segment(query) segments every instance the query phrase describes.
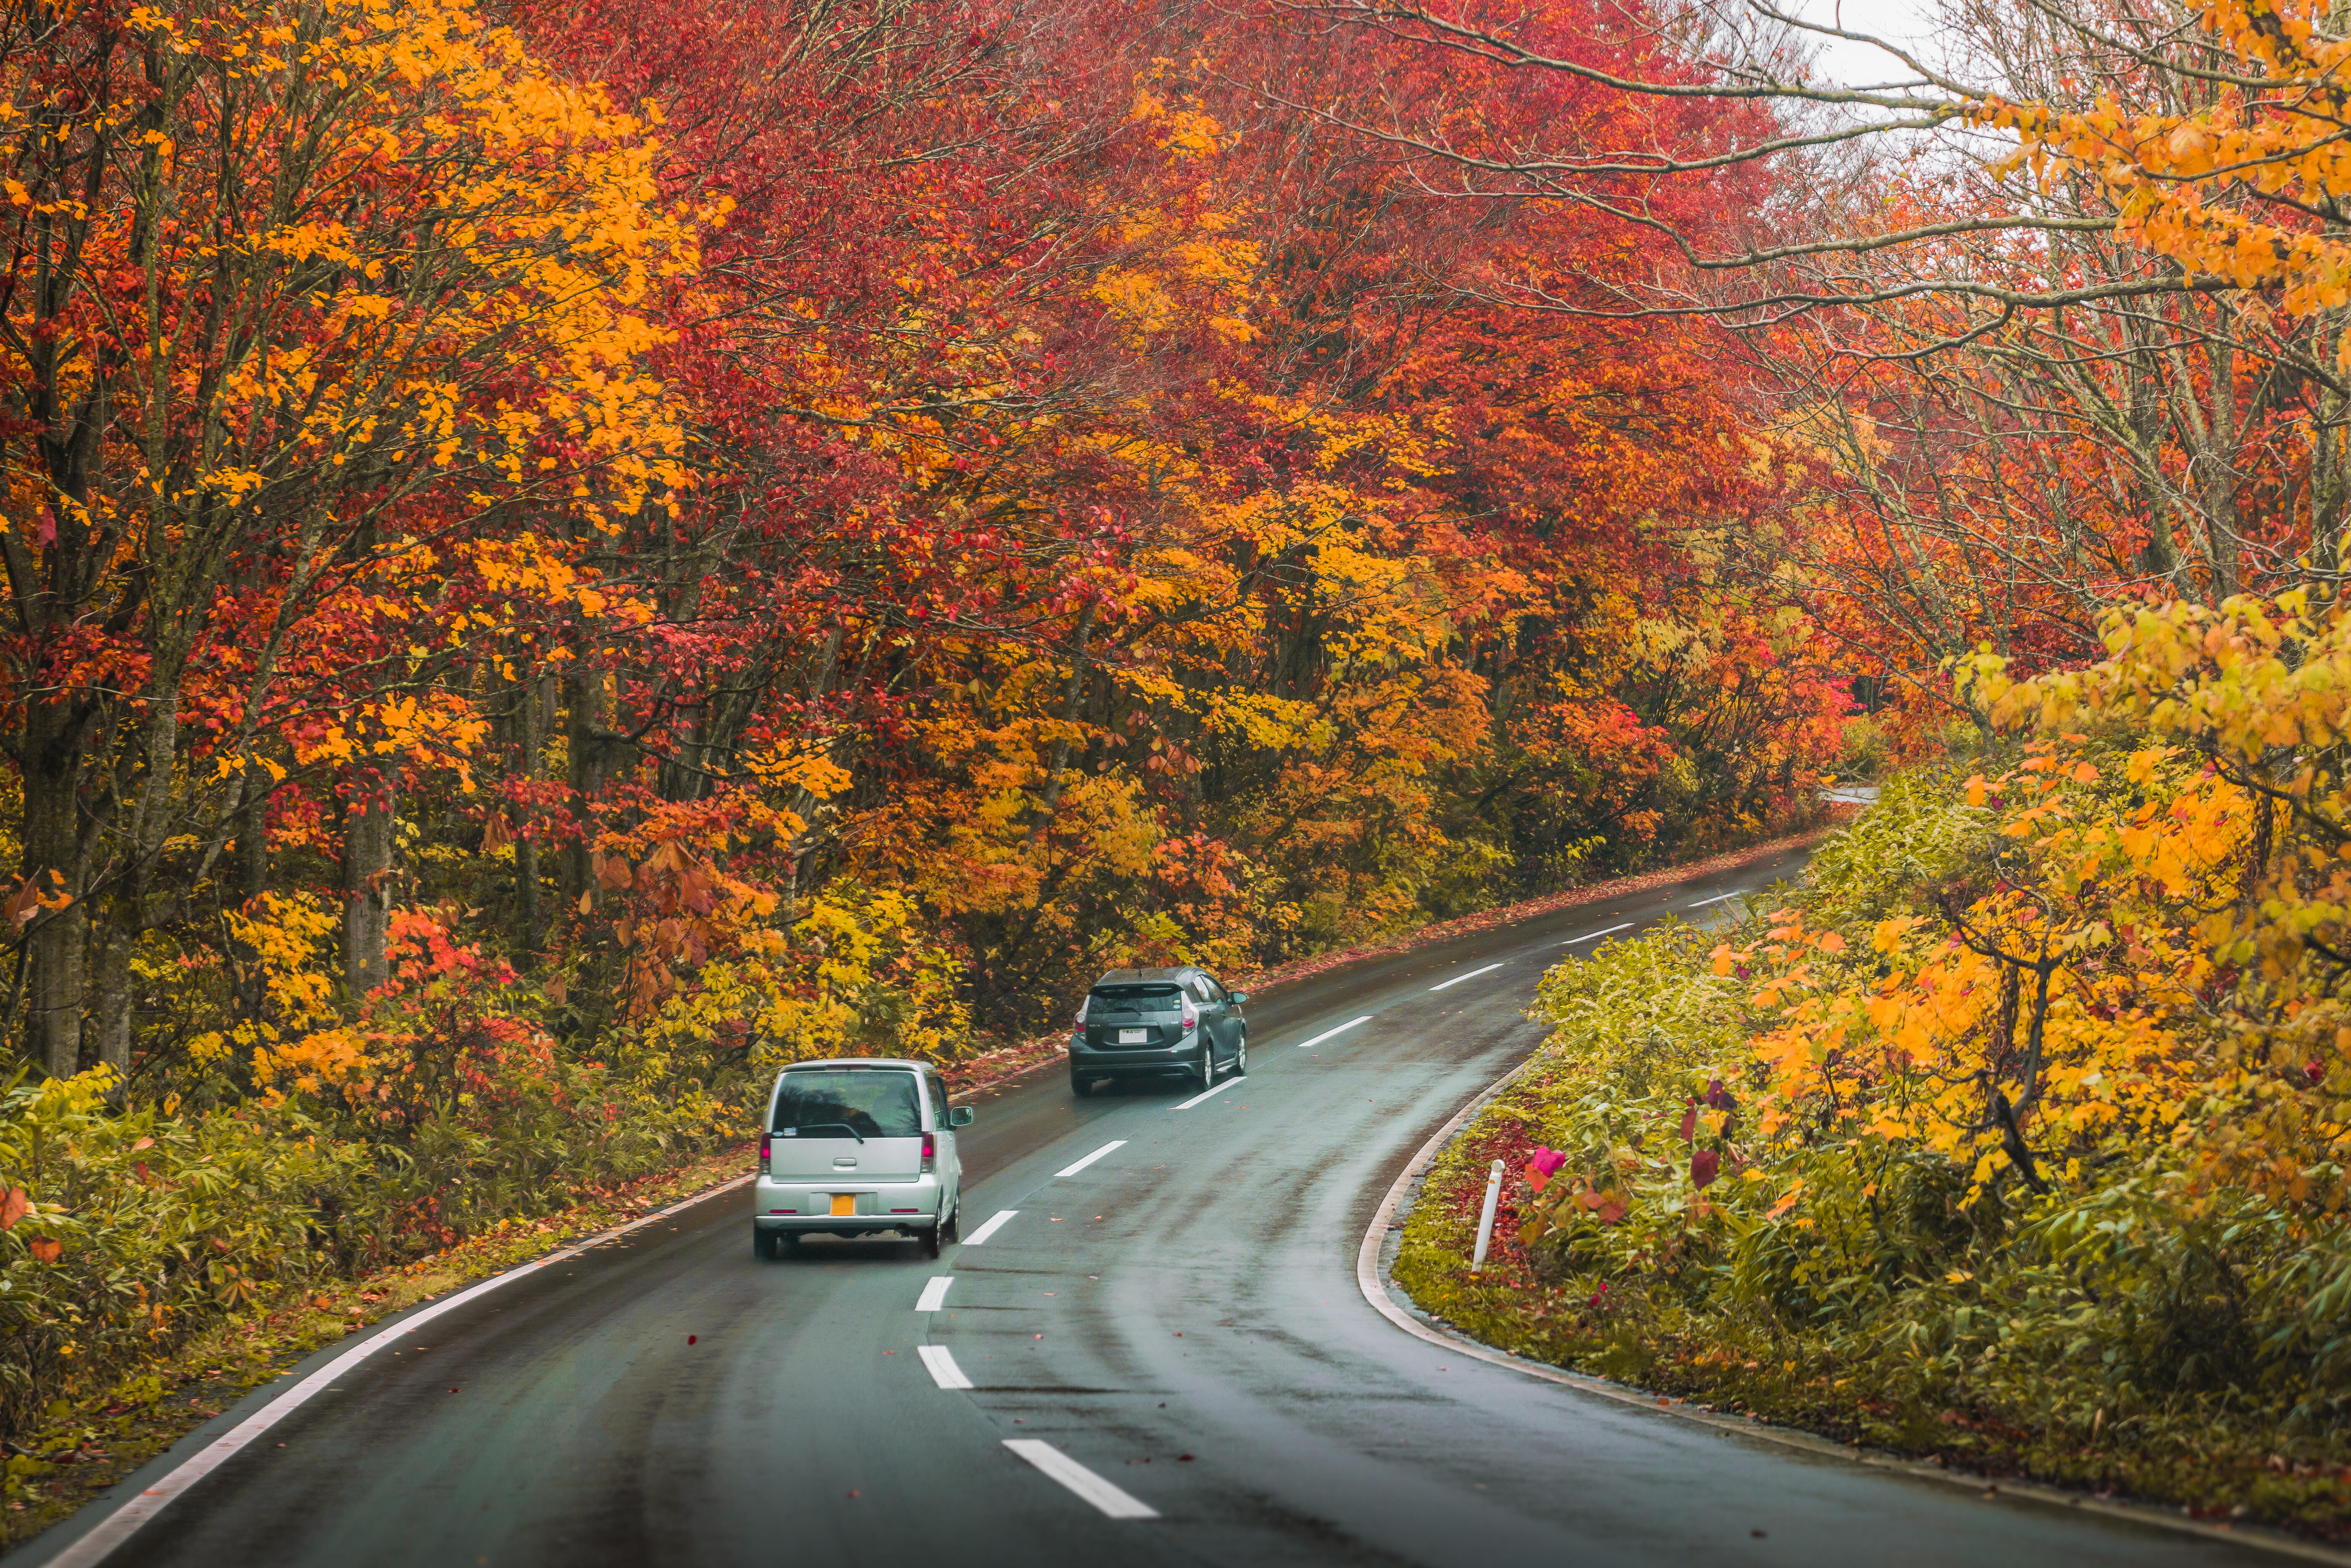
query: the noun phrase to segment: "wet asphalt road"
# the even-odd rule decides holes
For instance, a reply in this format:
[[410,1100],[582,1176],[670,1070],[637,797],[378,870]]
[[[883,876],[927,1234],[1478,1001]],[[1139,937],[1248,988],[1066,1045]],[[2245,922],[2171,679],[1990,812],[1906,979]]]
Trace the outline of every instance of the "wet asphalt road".
[[[811,1240],[797,1261],[756,1262],[741,1188],[456,1309],[352,1373],[172,1504],[105,1560],[116,1565],[632,1565],[1228,1563],[2157,1564],[2265,1561],[2250,1552],[1873,1470],[1607,1401],[1458,1356],[1401,1333],[1364,1304],[1353,1276],[1361,1235],[1395,1176],[1435,1128],[1538,1042],[1521,1010],[1568,939],[1608,925],[1712,912],[1711,898],[1792,874],[1796,858],[1458,939],[1278,989],[1250,1005],[1251,1072],[1186,1110],[1186,1090],[1127,1087],[1075,1102],[1057,1070],[987,1097],[964,1141],[966,1236],[1000,1209],[1017,1212],[990,1236],[931,1264],[901,1242]],[[1158,1517],[1116,1519],[1005,1445],[1044,1440]],[[42,1563],[103,1515],[95,1508],[10,1558]],[[969,1389],[943,1387],[922,1350],[944,1349]],[[928,1281],[951,1276],[940,1311],[914,1310]],[[1305,1051],[1296,1044],[1367,1013],[1370,1021]],[[1123,1145],[1071,1176],[1055,1173],[1114,1139]],[[116,1492],[153,1484],[188,1443]]]

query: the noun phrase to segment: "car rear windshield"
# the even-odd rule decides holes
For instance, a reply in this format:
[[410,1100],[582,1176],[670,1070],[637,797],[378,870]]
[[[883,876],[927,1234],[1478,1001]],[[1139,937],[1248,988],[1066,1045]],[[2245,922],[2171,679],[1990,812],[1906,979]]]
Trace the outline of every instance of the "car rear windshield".
[[916,1075],[910,1071],[888,1070],[814,1070],[786,1071],[777,1098],[773,1132],[809,1138],[893,1137],[919,1136],[922,1131]]
[[1088,1018],[1177,1011],[1181,1005],[1181,991],[1173,983],[1099,986],[1092,991],[1088,1008]]

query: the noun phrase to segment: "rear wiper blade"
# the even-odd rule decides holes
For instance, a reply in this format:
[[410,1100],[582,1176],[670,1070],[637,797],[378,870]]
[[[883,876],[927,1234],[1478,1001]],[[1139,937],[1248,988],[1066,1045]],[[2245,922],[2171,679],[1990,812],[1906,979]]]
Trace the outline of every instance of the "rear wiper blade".
[[807,1124],[796,1130],[805,1132],[826,1128],[838,1128],[851,1132],[853,1138],[862,1145],[866,1139],[851,1124],[839,1123]]

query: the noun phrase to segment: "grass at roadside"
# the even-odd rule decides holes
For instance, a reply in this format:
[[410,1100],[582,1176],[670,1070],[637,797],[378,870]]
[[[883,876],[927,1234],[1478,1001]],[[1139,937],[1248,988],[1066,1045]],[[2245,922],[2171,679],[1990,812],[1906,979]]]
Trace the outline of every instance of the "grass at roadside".
[[[2038,1193],[2012,1176],[1971,1188],[1967,1166],[1889,1133],[1883,1112],[1780,1098],[1757,1041],[1788,1006],[1856,974],[1864,996],[1889,997],[1903,977],[1871,949],[1872,923],[1916,910],[1911,887],[1944,885],[1984,830],[1955,779],[1895,790],[1885,814],[1824,849],[1815,862],[1829,880],[1786,901],[1802,913],[1713,932],[1672,925],[1554,970],[1534,1009],[1554,1030],[1525,1073],[1480,1112],[1435,1161],[1407,1218],[1393,1274],[1419,1307],[1476,1339],[1532,1359],[1931,1462],[2163,1505],[2205,1520],[2257,1521],[2333,1541],[2351,1540],[2351,1433],[2329,1415],[2334,1386],[2294,1339],[2324,1301],[2307,1281],[2327,1277],[2335,1231],[2295,1223],[2259,1197],[2187,1181],[2198,1138],[2134,1139],[2121,1157],[2087,1155]],[[1468,1271],[1488,1164],[1499,1157],[1509,1176],[1488,1270]],[[1527,1169],[1540,1148],[1565,1156],[1539,1193]],[[1785,937],[1797,925],[1842,932],[1842,950]],[[1858,1026],[1824,1049],[1858,1062],[1866,1043]],[[1882,1103],[1895,1082],[1888,1070],[1863,1085]]]
[[1474,1276],[1468,1268],[1489,1161],[1500,1156],[1514,1175],[1540,1140],[1542,1085],[1522,1082],[1499,1098],[1434,1162],[1408,1218],[1392,1274],[1417,1307],[1477,1341],[1522,1356],[1692,1403],[1994,1478],[2015,1477],[2179,1509],[2196,1520],[2262,1522],[2335,1542],[2351,1542],[2351,1462],[2337,1437],[2292,1437],[2228,1413],[2134,1425],[2085,1440],[2053,1425],[1998,1412],[1907,1399],[1897,1379],[1759,1319],[1698,1309],[1635,1282],[1562,1278],[1541,1269],[1510,1236],[1523,1217],[1506,1203],[1486,1270]]

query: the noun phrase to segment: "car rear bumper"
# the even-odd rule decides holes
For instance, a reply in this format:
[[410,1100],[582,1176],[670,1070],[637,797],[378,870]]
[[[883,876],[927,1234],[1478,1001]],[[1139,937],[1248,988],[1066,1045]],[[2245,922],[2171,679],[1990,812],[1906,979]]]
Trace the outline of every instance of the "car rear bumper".
[[[846,1235],[893,1230],[925,1231],[939,1224],[944,1191],[935,1176],[927,1175],[910,1182],[835,1181],[799,1176],[757,1176],[754,1190],[754,1227],[767,1230],[792,1230]],[[836,1196],[851,1199],[852,1213],[835,1213]]]
[[1175,1046],[1123,1051],[1102,1051],[1073,1040],[1069,1051],[1070,1068],[1074,1074],[1101,1078],[1127,1077],[1145,1078],[1195,1076],[1198,1073],[1204,1043],[1195,1037]]

